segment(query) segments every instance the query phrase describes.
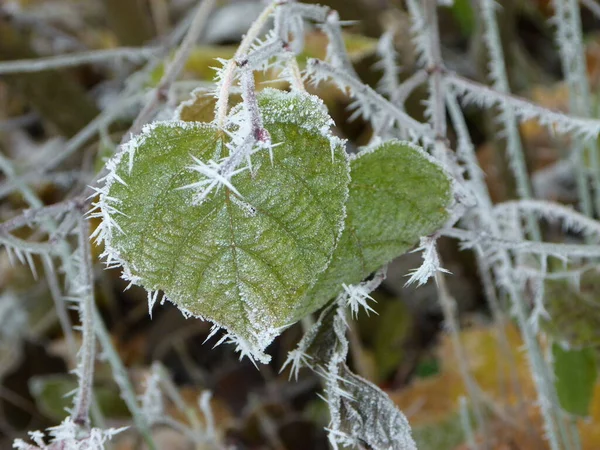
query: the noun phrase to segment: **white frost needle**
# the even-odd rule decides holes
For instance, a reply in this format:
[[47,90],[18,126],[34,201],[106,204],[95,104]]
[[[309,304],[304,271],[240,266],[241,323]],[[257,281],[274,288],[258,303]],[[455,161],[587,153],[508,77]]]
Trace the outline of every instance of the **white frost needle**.
[[345,294],[347,304],[350,309],[353,318],[357,318],[360,308],[364,309],[368,316],[370,312],[377,313],[368,303],[369,300],[376,302],[369,294],[371,293],[362,285],[350,285],[342,284]]
[[438,272],[450,273],[449,271],[441,267],[436,248],[436,238],[430,237],[423,237],[418,248],[413,251],[414,252],[422,251],[423,261],[422,265],[418,268],[411,271],[409,280],[405,284],[406,287],[416,282],[418,287],[424,284]]
[[219,189],[221,185],[226,187],[240,197],[242,196],[229,180],[234,176],[248,169],[248,167],[243,167],[232,171],[226,174],[221,173],[223,169],[223,165],[211,160],[206,163],[193,156],[192,157],[195,163],[187,168],[203,175],[206,179],[177,188],[177,190],[190,189],[199,191],[197,201],[202,202],[214,188]]

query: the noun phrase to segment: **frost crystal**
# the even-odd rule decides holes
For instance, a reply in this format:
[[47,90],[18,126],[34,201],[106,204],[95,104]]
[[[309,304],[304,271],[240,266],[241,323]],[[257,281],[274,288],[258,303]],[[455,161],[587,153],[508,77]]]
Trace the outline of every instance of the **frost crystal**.
[[378,313],[368,305],[368,300],[376,301],[369,295],[370,291],[366,289],[364,285],[350,285],[342,284],[345,294],[345,298],[350,309],[353,317],[356,318],[360,309],[363,308],[368,315],[371,312]]
[[416,282],[418,286],[425,284],[429,279],[435,276],[436,272],[440,272],[449,273],[449,271],[441,267],[436,247],[436,237],[422,237],[421,239],[420,246],[412,252],[422,251],[423,261],[422,265],[418,268],[413,270],[410,274],[410,277],[405,286],[411,285]]
[[13,444],[13,449],[24,450],[104,450],[105,444],[113,438],[113,436],[123,431],[127,427],[118,429],[112,428],[104,430],[97,428],[93,428],[89,430],[83,430],[71,420],[68,416],[59,426],[49,428],[47,434],[50,439],[50,443],[45,445],[44,438],[44,433],[40,431],[29,432],[30,438],[33,442],[33,445],[26,442],[20,439],[16,439]]

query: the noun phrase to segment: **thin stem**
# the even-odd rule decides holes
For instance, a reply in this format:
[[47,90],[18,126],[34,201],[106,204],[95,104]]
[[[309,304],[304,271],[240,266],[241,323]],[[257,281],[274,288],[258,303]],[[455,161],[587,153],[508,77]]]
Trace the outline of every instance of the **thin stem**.
[[[551,20],[556,27],[555,40],[560,53],[562,67],[569,94],[569,107],[570,113],[586,117],[591,117],[590,94],[581,26],[579,6],[577,0],[552,0],[554,14]],[[588,182],[590,177],[593,183],[596,199],[596,212],[600,214],[600,162],[597,145],[589,143],[586,149],[582,140],[575,140],[571,154],[578,172],[577,185],[581,209],[586,215],[591,216],[594,208]],[[589,161],[584,160],[587,152]],[[588,168],[592,168],[592,172],[588,174]]]
[[87,52],[20,60],[14,60],[0,63],[0,75],[19,73],[30,73],[51,70],[68,67],[73,67],[81,65],[108,62],[113,63],[117,60],[125,59],[136,62],[152,58],[157,54],[157,47],[120,47],[122,48],[89,51]]
[[79,355],[80,361],[77,369],[79,382],[74,404],[73,419],[75,423],[86,426],[89,424],[89,411],[92,397],[96,341],[94,334],[94,291],[93,266],[89,236],[89,223],[82,216],[79,220],[79,241],[81,279],[77,294],[82,295],[78,305],[82,327],[82,344]]
[[237,66],[236,61],[243,59],[249,51],[253,42],[254,42],[260,33],[267,21],[278,5],[278,1],[274,0],[265,8],[250,28],[242,40],[233,58],[227,61],[221,73],[221,79],[217,94],[217,101],[215,109],[215,114],[217,126],[221,129],[225,126],[228,111],[229,99],[229,91],[233,83]]
[[467,402],[465,397],[460,397],[460,411],[461,425],[467,441],[470,450],[476,450],[478,449],[471,424]]
[[81,202],[77,198],[50,205],[32,209],[27,209],[17,216],[0,224],[0,233],[6,233],[25,226],[30,226],[31,224],[44,218],[51,217],[56,218],[68,212],[81,207]]
[[[494,10],[495,4],[492,0],[480,0],[481,5],[480,9],[485,27],[484,40],[488,49],[490,61],[490,77],[496,90],[503,93],[510,93],[510,89],[505,64],[505,60],[501,43],[500,35]],[[532,195],[521,138],[517,126],[517,120],[514,110],[500,105],[500,116],[506,137],[506,148],[510,161],[509,165],[513,173],[516,182],[518,195],[524,199],[530,199]],[[538,223],[532,214],[526,216],[528,233],[533,240],[541,240],[541,234]]]
[[[512,277],[513,269],[513,263],[509,253],[506,249],[494,248],[495,256],[494,264],[490,267],[493,271],[498,285],[508,294],[517,323],[524,341],[538,399],[539,406],[544,422],[547,434],[547,438],[553,450],[559,450],[557,426],[553,412],[557,410],[556,395],[549,371],[534,333],[529,324],[526,305]],[[459,138],[459,149],[462,157],[468,162],[467,171],[469,178],[473,183],[475,195],[478,201],[478,207],[476,213],[481,223],[475,225],[479,228],[487,229],[495,237],[501,237],[500,229],[492,210],[492,204],[487,187],[483,178],[464,119],[457,102],[452,94],[447,97],[449,111]],[[534,245],[542,245],[535,241]]]
[[440,42],[437,12],[437,0],[427,0],[425,3],[427,20],[426,23],[430,50],[429,55],[430,59],[427,63],[427,69],[430,73],[429,80],[429,87],[430,91],[429,106],[431,110],[431,122],[435,132],[436,140],[444,140],[446,137],[446,112],[445,108],[443,79],[441,69],[443,65]]
[[414,133],[419,137],[425,139],[432,139],[434,133],[429,125],[417,121],[411,117],[405,112],[393,104],[373,89],[328,63],[315,59],[310,59],[307,63],[307,71],[314,74],[316,80],[320,80],[326,78],[334,79],[337,83],[349,87],[355,97],[360,97],[393,118],[400,126],[405,128],[410,133]]
[[479,389],[469,370],[469,366],[465,351],[460,339],[460,326],[457,319],[456,312],[457,308],[455,299],[451,295],[447,287],[445,276],[442,272],[438,271],[435,274],[435,278],[438,296],[444,317],[444,325],[448,331],[452,342],[452,348],[458,363],[462,379],[470,399],[472,403],[478,427],[483,436],[487,436],[486,425],[480,398],[478,394]]
[[41,258],[44,265],[47,282],[52,298],[54,302],[57,314],[69,351],[72,356],[73,367],[75,364],[77,349],[72,329],[72,324],[65,303],[65,299],[61,292],[59,283],[54,266],[49,258]]
[[122,361],[113,345],[110,335],[100,315],[94,305],[95,323],[95,332],[103,351],[103,355],[107,360],[112,370],[114,379],[120,389],[121,395],[129,410],[136,426],[150,450],[157,450],[156,444],[154,443],[149,426],[138,404],[137,397]]

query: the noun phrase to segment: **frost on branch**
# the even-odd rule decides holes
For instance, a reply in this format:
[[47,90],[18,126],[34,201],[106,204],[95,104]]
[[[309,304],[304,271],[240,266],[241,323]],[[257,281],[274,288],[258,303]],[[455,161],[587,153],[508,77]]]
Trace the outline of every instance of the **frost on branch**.
[[16,439],[13,444],[13,449],[24,450],[104,450],[106,443],[111,440],[113,436],[124,430],[126,428],[113,429],[115,428],[105,429],[93,428],[89,430],[82,430],[81,427],[74,423],[69,416],[59,425],[48,429],[47,437],[51,439],[49,444],[45,443],[46,438],[43,432],[39,431],[28,432],[33,445],[20,439]]
[[[329,130],[332,123],[320,99],[306,94],[290,94],[268,89],[257,97],[261,119],[273,145],[266,148],[259,143],[249,144],[244,132],[248,127],[246,109],[234,109],[225,133],[213,124],[187,122],[158,122],[146,127],[141,136],[134,138],[108,165],[110,171],[101,190],[97,213],[103,220],[96,234],[106,244],[105,258],[109,262],[123,266],[123,277],[152,291],[161,290],[185,315],[205,318],[226,329],[225,341],[235,343],[240,352],[264,363],[270,358],[262,352],[285,327],[300,319],[298,310],[315,309],[306,293],[329,263],[342,230],[349,178],[347,158],[342,141],[332,136]],[[212,189],[206,194],[205,187],[212,184]]]
[[348,350],[348,342],[345,335],[347,325],[346,320],[346,295],[342,294],[337,301],[322,312],[318,320],[299,342],[297,349],[291,352],[284,366],[291,364],[291,374],[296,375],[300,367],[309,367],[324,378],[325,396],[330,412],[331,419],[327,429],[332,448],[365,446],[377,450],[411,450],[416,448],[408,421],[383,391],[368,381],[352,373],[345,362]]
[[418,286],[425,284],[430,278],[434,277],[437,272],[442,272],[449,273],[447,270],[441,267],[436,247],[436,237],[421,237],[420,246],[413,252],[422,251],[423,262],[421,266],[410,273],[410,277],[406,284],[407,286],[416,282]]

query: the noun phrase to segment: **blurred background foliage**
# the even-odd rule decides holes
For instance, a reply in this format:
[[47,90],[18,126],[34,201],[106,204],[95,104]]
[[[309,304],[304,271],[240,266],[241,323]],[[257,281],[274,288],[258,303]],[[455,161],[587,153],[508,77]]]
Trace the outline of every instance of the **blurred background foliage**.
[[[202,390],[211,389],[217,428],[227,444],[239,449],[325,449],[328,415],[324,402],[315,395],[322,388],[315,374],[302,372],[298,382],[288,382],[288,373],[277,372],[303,331],[300,323],[285,332],[270,350],[274,362],[256,369],[249,361],[239,362],[229,347],[202,344],[209,332],[209,324],[184,318],[173,306],[163,304],[149,321],[145,292],[137,288],[126,290],[118,271],[97,268],[96,299],[115,344],[140,393],[153,361],[159,361],[169,372],[187,407],[198,410],[196,399]],[[420,264],[418,255],[408,254],[391,263],[386,282],[375,294],[377,314],[350,321],[351,365],[354,371],[381,386],[408,416],[420,450],[467,449],[461,419],[461,400],[468,395],[443,325],[435,287],[428,285],[418,289],[404,287],[406,273]],[[118,97],[124,82],[144,63],[114,61],[58,70],[0,76],[0,153],[15,161],[18,171],[48,205],[82,189],[116,147],[131,121],[121,119],[62,164],[52,176],[36,172],[35,167]],[[11,441],[28,431],[54,425],[64,417],[76,379],[67,372],[73,368],[73,356],[61,332],[47,279],[40,263],[35,278],[27,266],[10,264],[6,252],[0,251],[0,448],[10,448]],[[448,240],[440,245],[451,291],[458,304],[467,362],[485,400],[487,426],[474,437],[491,449],[545,449],[542,422],[535,404],[535,392],[518,333],[508,319],[494,323],[486,304],[472,257]],[[158,44],[189,11],[194,0],[0,0],[0,62],[72,52]],[[556,383],[562,406],[570,412],[580,431],[583,450],[600,449],[600,383],[595,382],[600,334],[600,277],[595,269],[584,273],[579,292],[564,281],[548,282],[546,303],[551,318],[542,325],[548,335],[577,349],[577,356],[559,346],[544,346],[557,363]],[[548,0],[500,0],[500,25],[512,91],[553,109],[566,110],[568,101],[548,20],[553,10]],[[343,36],[356,70],[364,82],[376,87],[381,76],[377,55],[378,37],[391,31],[404,78],[415,72],[416,63],[409,32],[409,20],[402,0],[332,0],[320,2],[338,10],[343,20],[354,21]],[[181,113],[186,120],[211,121],[214,101],[209,91],[217,58],[232,58],[238,41],[264,5],[257,1],[220,1],[199,44],[193,50],[177,87],[178,101],[189,100],[192,88],[206,87],[206,96],[198,92]],[[473,1],[455,0],[439,10],[444,62],[455,72],[485,82],[486,59]],[[569,204],[575,199],[572,179],[561,185],[544,185],[543,172],[566,154],[569,143],[531,122],[520,127],[536,196]],[[468,123],[494,202],[516,196],[492,114],[466,109]],[[349,99],[332,84],[311,90],[324,99],[337,125],[335,132],[348,140],[350,149],[368,142],[372,130],[359,119],[350,122]],[[131,423],[109,367],[101,359],[97,364],[95,391],[100,408],[109,426],[122,426]],[[587,68],[596,112],[600,79],[600,21],[582,6]],[[17,190],[3,175],[0,179],[0,216],[4,221],[26,205]],[[191,449],[186,437],[165,427],[152,430],[161,449]],[[327,39],[316,27],[310,32],[302,58],[325,56]],[[112,448],[123,450],[144,447],[132,431],[116,436]],[[423,118],[424,87],[411,95],[406,108],[414,117]],[[165,67],[160,62],[142,82],[148,88],[156,85]],[[274,72],[257,75],[257,86],[273,85]],[[173,415],[188,420],[175,405],[168,406]],[[550,236],[559,234],[549,226],[544,231]]]

